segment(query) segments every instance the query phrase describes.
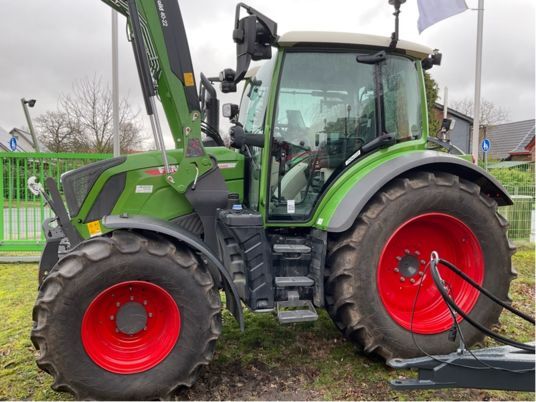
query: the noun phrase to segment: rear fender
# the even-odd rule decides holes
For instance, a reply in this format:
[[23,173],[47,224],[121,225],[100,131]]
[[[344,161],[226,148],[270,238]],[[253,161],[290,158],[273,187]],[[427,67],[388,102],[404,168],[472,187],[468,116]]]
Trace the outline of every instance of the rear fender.
[[244,330],[244,320],[239,295],[230,275],[216,255],[207,246],[200,238],[176,225],[166,221],[145,216],[130,216],[126,217],[114,215],[103,217],[102,223],[106,228],[114,230],[120,229],[141,230],[155,232],[172,238],[187,245],[207,258],[211,265],[216,268],[223,279],[226,295],[227,307],[231,312],[240,325],[241,330]]
[[441,152],[427,150],[420,152],[411,152],[387,161],[379,166],[355,183],[340,201],[329,219],[326,231],[331,232],[342,232],[349,229],[371,198],[381,190],[386,184],[408,172],[417,171],[444,172],[453,174],[479,185],[483,193],[496,201],[499,206],[512,205],[513,203],[507,192],[497,180],[486,171],[461,158]]

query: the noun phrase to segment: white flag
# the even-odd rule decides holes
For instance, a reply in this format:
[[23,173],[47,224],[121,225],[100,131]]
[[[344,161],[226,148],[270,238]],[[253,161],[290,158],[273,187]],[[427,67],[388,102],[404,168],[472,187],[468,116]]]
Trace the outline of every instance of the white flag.
[[442,20],[465,11],[467,7],[465,0],[417,0],[419,12],[418,27],[419,33],[420,33],[430,26]]

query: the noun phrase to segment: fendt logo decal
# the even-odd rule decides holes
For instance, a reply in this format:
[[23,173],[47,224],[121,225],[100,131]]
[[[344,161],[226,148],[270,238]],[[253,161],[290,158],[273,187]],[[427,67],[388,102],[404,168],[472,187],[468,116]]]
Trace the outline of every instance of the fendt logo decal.
[[[165,168],[164,166],[160,166],[160,167],[152,169],[145,170],[145,173],[152,176],[158,176],[166,174]],[[177,172],[179,167],[178,165],[169,165],[169,173],[172,174]]]
[[165,7],[162,0],[157,0],[156,2],[159,13],[160,18],[162,26],[164,27],[168,27],[168,21],[165,9]]

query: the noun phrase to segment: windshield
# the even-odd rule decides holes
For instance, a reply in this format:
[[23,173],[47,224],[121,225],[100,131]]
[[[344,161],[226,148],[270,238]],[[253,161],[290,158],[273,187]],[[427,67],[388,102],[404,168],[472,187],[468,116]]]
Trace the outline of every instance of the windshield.
[[419,76],[415,61],[399,55],[388,55],[386,60],[377,65],[356,62],[357,52],[318,52],[288,51],[284,59],[278,93],[273,133],[274,140],[270,184],[269,218],[277,220],[304,220],[309,217],[320,195],[332,179],[358,157],[353,157],[361,147],[384,133],[393,133],[398,140],[416,139],[421,135],[421,118]]

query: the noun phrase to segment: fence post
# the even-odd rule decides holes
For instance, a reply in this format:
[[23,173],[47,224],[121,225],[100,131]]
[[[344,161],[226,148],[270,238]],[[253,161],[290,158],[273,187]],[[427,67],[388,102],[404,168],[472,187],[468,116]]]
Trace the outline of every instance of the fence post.
[[533,209],[531,212],[531,225],[530,238],[530,242],[535,242],[536,234],[536,210]]

